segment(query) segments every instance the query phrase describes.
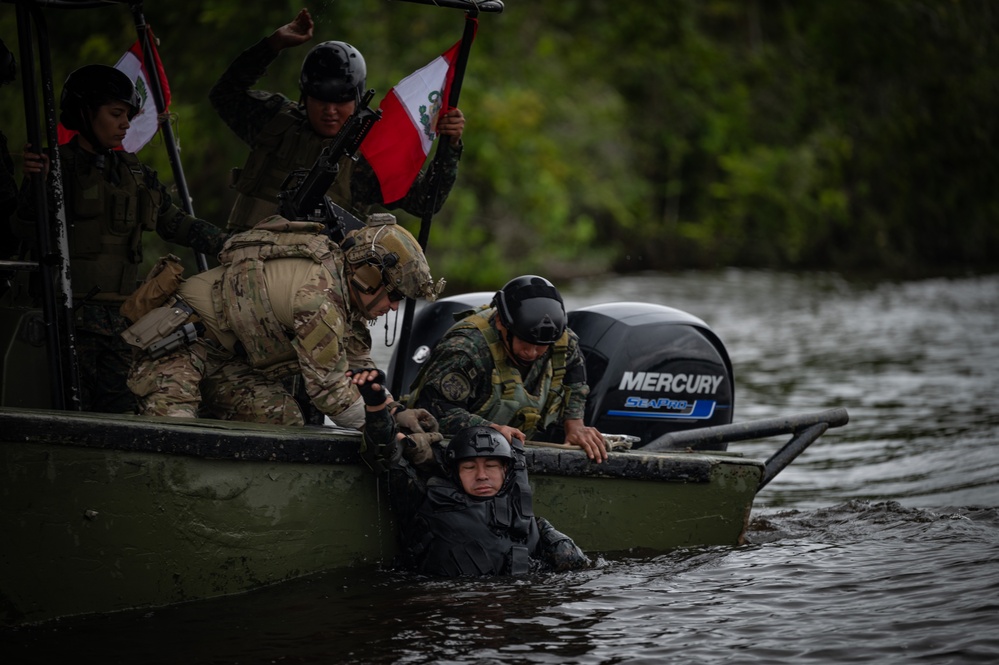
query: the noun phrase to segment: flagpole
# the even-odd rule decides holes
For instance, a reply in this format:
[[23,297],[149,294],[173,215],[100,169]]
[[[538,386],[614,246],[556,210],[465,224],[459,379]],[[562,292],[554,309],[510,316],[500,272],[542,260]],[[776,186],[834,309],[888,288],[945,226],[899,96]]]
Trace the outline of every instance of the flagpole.
[[[439,140],[433,162],[433,179],[429,188],[430,192],[421,221],[418,237],[418,241],[423,251],[427,248],[432,220],[441,188],[441,170],[451,148],[450,140]],[[473,5],[466,11],[464,29],[458,55],[455,64],[455,70],[447,102],[449,110],[457,107],[466,67],[476,29],[476,19],[479,13],[478,7]],[[398,350],[400,354],[408,353],[409,340],[411,336],[416,304],[415,299],[406,297]],[[398,365],[391,379],[390,392],[396,396],[402,396],[402,367],[409,359],[400,356]]]
[[[158,65],[150,36],[150,32],[143,13],[141,0],[129,2],[138,38],[142,47],[143,59],[163,136],[182,207],[190,215],[195,216],[191,197],[187,185],[169,118],[164,115],[166,108],[165,96],[161,84]],[[194,252],[199,272],[208,270],[207,258],[202,252]]]

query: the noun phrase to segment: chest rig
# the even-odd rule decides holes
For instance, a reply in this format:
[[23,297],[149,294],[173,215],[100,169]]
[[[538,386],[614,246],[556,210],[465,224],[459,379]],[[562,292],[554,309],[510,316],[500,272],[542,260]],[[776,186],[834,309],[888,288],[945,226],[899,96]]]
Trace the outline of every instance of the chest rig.
[[97,287],[101,290],[98,299],[123,299],[138,286],[138,270],[142,261],[142,232],[155,230],[161,196],[147,185],[145,171],[134,154],[120,152],[95,159],[70,143],[61,149],[66,187],[66,205],[69,224],[68,238],[70,257],[71,280],[75,297],[82,297]]
[[[279,193],[288,176],[294,171],[310,169],[324,148],[332,139],[321,137],[313,131],[303,110],[296,105],[288,105],[262,128],[243,168],[233,170],[231,186],[239,193],[227,223],[230,229],[252,229],[259,221],[276,213]],[[351,177],[355,162],[346,155],[339,160],[339,175],[327,193],[333,202],[350,211],[354,209],[350,187]]]

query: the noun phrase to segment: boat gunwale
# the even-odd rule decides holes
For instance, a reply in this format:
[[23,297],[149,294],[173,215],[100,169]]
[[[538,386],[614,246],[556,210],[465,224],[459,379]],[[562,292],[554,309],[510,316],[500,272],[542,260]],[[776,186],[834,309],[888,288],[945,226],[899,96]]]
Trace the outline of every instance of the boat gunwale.
[[[187,456],[196,458],[260,463],[363,464],[359,451],[362,436],[357,431],[323,427],[292,428],[285,426],[198,419],[178,419],[126,415],[19,409],[0,407],[0,427],[3,442],[39,443],[132,452]],[[593,462],[581,450],[529,446],[525,449],[529,474],[597,478],[603,477],[662,482],[709,483],[715,466],[728,464],[764,467],[761,460],[741,458],[730,454],[714,456],[703,451],[644,452],[637,450],[610,453],[607,460],[600,464]]]

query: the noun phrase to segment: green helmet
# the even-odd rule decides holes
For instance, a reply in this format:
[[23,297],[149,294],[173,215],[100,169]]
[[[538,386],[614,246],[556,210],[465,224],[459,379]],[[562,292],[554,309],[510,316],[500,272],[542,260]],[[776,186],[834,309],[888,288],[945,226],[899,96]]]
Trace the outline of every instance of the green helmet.
[[436,300],[444,286],[444,280],[434,283],[422,248],[409,231],[397,224],[393,215],[384,213],[369,216],[366,226],[348,233],[342,245],[346,260],[352,272],[351,280],[355,287],[367,294],[376,292],[382,286],[412,299]]

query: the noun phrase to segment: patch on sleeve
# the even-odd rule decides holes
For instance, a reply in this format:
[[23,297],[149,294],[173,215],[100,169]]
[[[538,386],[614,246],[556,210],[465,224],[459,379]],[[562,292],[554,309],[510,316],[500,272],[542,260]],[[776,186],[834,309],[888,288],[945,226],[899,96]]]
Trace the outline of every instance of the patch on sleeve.
[[463,374],[456,372],[452,372],[445,375],[440,382],[440,389],[444,397],[450,401],[455,402],[461,402],[468,398],[471,390],[469,381]]

